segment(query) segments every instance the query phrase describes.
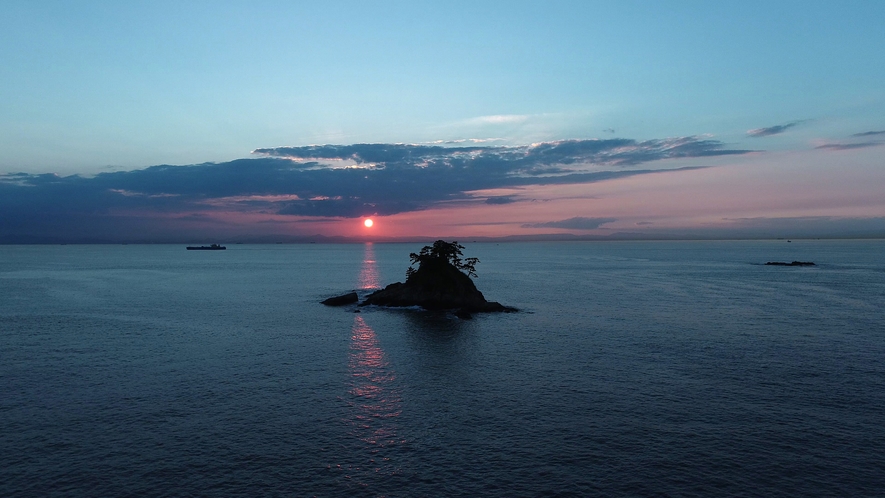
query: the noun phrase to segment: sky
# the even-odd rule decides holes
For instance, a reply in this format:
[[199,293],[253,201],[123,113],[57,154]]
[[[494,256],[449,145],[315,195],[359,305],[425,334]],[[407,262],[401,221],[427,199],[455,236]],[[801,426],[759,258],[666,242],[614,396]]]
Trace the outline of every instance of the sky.
[[314,240],[401,240],[447,238],[628,238],[885,237],[885,1],[608,2],[383,2],[130,2],[6,0],[0,10],[0,243],[115,242],[260,242]]

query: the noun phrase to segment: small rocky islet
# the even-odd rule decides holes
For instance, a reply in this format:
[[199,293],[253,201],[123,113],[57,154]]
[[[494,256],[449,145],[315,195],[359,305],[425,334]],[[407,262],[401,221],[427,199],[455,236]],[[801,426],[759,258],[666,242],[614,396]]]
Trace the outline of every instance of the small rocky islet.
[[[406,273],[406,281],[393,283],[368,295],[358,306],[407,307],[416,306],[429,310],[447,310],[452,311],[461,318],[470,318],[473,313],[490,312],[516,312],[516,308],[509,307],[493,301],[487,301],[481,291],[477,289],[471,278],[476,276],[475,265],[480,261],[476,258],[462,258],[463,247],[455,241],[451,242],[438,240],[430,246],[426,246],[418,253],[410,254],[411,264]],[[355,292],[323,300],[322,304],[337,306],[352,304],[359,300]]]
[[346,294],[329,298],[322,301],[320,303],[329,306],[341,306],[358,302],[359,298],[356,292],[351,292]]
[[766,266],[815,266],[815,262],[801,261],[793,261],[788,263],[786,262],[770,261],[765,263]]

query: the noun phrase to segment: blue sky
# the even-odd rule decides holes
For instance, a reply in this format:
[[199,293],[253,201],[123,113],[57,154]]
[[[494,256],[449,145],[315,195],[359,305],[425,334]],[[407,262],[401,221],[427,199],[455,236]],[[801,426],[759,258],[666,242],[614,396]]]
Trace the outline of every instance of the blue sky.
[[[716,141],[718,149],[764,152],[769,164],[792,162],[777,153],[800,154],[842,152],[832,167],[857,171],[856,183],[880,182],[875,158],[882,135],[858,135],[885,130],[885,3],[879,2],[337,2],[32,2],[6,1],[0,21],[0,172],[92,176],[102,172],[141,170],[157,164],[188,165],[259,157],[253,150],[325,144],[399,144],[518,147],[569,140],[622,139],[641,143],[685,137]],[[559,219],[529,220],[515,226],[544,225],[574,218],[615,219],[617,215],[571,217],[563,210]],[[642,169],[711,166],[687,160],[684,164],[648,163]],[[743,161],[756,153],[746,152],[724,160]],[[875,205],[862,216],[884,216]]]

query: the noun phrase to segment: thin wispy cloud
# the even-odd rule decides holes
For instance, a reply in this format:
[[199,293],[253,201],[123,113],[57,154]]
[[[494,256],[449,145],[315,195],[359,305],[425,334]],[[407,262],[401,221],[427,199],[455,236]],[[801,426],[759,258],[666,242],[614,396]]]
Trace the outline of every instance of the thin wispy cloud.
[[508,139],[500,138],[463,138],[465,139],[442,140],[436,140],[431,142],[427,142],[428,144],[437,145],[451,145],[468,143],[479,144],[497,142],[504,142]]
[[861,137],[878,136],[885,135],[885,130],[881,130],[883,131],[870,131],[858,133],[851,135],[853,137]]
[[748,130],[747,135],[751,137],[765,137],[780,134],[802,123],[806,122],[806,120],[799,120],[784,124]]
[[485,124],[499,124],[522,123],[529,119],[529,115],[489,115],[487,116],[481,116],[469,119],[467,122]]
[[491,196],[493,197],[488,197],[485,201],[486,204],[497,205],[509,204],[517,202],[519,200],[512,196]]
[[538,223],[531,223],[523,224],[521,228],[551,228],[562,229],[585,230],[591,230],[596,229],[605,224],[617,221],[615,218],[602,218],[580,217],[574,217],[569,219]]
[[864,148],[879,146],[885,144],[885,142],[859,142],[855,143],[831,143],[820,145],[815,147],[815,149],[834,150],[838,151],[859,149]]

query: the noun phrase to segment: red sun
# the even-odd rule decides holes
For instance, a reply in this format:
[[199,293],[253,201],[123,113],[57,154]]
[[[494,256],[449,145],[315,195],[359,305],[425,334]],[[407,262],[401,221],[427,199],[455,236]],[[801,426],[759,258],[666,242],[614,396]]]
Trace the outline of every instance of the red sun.
[[369,228],[373,226],[374,223],[372,219],[369,218],[364,221],[364,223],[365,227]]

